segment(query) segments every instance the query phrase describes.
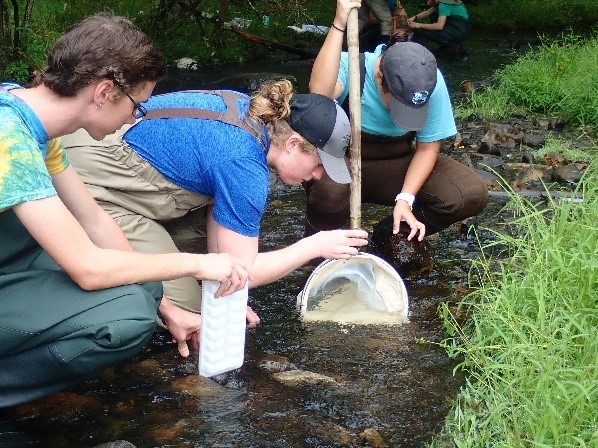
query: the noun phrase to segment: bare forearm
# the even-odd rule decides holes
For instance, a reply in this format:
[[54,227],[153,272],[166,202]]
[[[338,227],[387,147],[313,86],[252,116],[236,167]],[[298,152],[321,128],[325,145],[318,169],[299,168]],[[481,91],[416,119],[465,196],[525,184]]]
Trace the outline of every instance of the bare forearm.
[[410,19],[412,20],[420,20],[428,17],[437,9],[433,8],[428,8],[428,9],[424,11],[417,14]]
[[258,254],[252,268],[250,286],[258,286],[272,282],[286,275],[314,258],[347,259],[358,253],[358,248],[367,244],[367,232],[357,229],[346,230],[340,229],[336,230],[319,232],[281,250]]
[[440,147],[440,142],[433,142],[431,143],[418,143],[416,151],[407,171],[403,186],[402,191],[416,195],[431,173],[436,161]]
[[109,249],[96,249],[93,255],[89,252],[83,256],[77,266],[67,265],[65,269],[75,282],[84,289],[89,290],[103,289],[120,285],[153,281],[162,281],[191,276],[199,279],[204,277],[203,264],[207,262],[202,255],[180,253],[166,254],[147,254]]
[[[317,93],[334,99],[334,93],[340,66],[340,58],[344,36],[342,32],[332,26],[314,62],[309,83],[309,88],[311,93]],[[346,21],[344,24],[338,23],[339,28],[346,29]],[[341,20],[335,19],[339,22]]]
[[261,286],[277,280],[285,276],[309,261],[319,256],[319,250],[308,237],[282,249],[269,252],[258,253],[256,257],[250,274],[251,278],[250,286],[253,287]]
[[337,6],[332,25],[313,65],[309,86],[310,92],[321,94],[333,99],[337,99],[340,94],[340,89],[337,85],[337,81],[340,64],[340,58],[349,14],[351,10],[361,7],[361,1],[343,0],[337,0]]
[[416,15],[409,20],[409,25],[414,29],[439,30],[443,30],[446,22],[446,16],[439,16],[437,21],[434,23],[421,23],[417,21],[427,17],[432,14],[436,9],[432,8]]

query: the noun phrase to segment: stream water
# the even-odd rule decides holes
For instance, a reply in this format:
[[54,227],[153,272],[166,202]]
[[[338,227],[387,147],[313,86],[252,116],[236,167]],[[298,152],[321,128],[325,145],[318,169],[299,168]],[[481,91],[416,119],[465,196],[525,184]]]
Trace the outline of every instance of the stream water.
[[[439,430],[464,378],[452,373],[457,361],[449,359],[442,348],[434,344],[446,337],[437,311],[439,303],[455,299],[468,288],[469,260],[480,253],[475,239],[464,237],[456,227],[429,238],[436,255],[432,272],[405,280],[410,299],[409,322],[400,326],[362,326],[302,321],[295,307],[296,299],[314,265],[309,265],[272,284],[250,291],[250,303],[263,322],[247,332],[244,367],[210,381],[197,377],[197,353],[185,361],[176,355],[176,348],[164,333],[156,333],[144,351],[132,362],[108,370],[76,388],[21,407],[0,411],[0,447],[92,447],[109,441],[126,440],[138,447],[424,447]],[[439,64],[455,94],[463,80],[484,80],[516,55],[508,39],[491,36],[473,36],[467,43],[467,58],[438,57]],[[299,239],[303,233],[304,194],[301,188],[274,184],[263,224],[261,250],[280,248]],[[296,76],[300,90],[306,91],[310,65],[289,62],[288,54],[271,61],[184,73],[159,85],[158,92],[182,88],[231,87],[221,80],[238,73],[277,72]],[[387,208],[363,205],[362,225],[367,229],[389,213]],[[481,228],[493,226],[500,204],[492,203],[476,219]],[[312,373],[294,384],[284,380],[281,372],[295,369]]]

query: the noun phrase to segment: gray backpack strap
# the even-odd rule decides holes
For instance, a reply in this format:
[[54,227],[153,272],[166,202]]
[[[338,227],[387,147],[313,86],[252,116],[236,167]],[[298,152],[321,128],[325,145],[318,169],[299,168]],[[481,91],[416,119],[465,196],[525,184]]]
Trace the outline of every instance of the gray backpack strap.
[[[365,61],[365,53],[359,53],[359,60],[360,82],[360,98],[363,94],[363,92],[365,81],[366,70]],[[344,109],[348,116],[350,116],[349,99],[348,95],[340,106]]]
[[156,119],[179,118],[187,118],[213,120],[236,126],[250,133],[260,141],[260,143],[265,149],[266,145],[262,139],[262,135],[258,127],[254,124],[245,119],[240,119],[236,100],[245,98],[243,94],[232,91],[210,90],[190,90],[186,92],[193,92],[217,95],[223,99],[226,107],[225,111],[221,112],[205,109],[194,108],[190,107],[184,108],[164,108],[148,110],[147,114],[142,118],[143,120]]
[[360,96],[362,96],[365,82],[366,67],[365,66],[365,54],[363,53],[359,53],[359,58],[360,78]]

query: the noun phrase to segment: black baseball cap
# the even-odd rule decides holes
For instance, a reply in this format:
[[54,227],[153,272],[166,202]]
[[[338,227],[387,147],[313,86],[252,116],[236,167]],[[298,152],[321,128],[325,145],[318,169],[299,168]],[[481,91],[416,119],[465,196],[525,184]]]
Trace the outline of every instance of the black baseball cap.
[[290,102],[291,112],[287,120],[291,128],[302,136],[317,148],[324,168],[329,177],[337,183],[346,184],[351,183],[351,177],[344,158],[350,138],[350,123],[346,113],[335,101],[323,95],[312,93],[308,94],[294,94]]

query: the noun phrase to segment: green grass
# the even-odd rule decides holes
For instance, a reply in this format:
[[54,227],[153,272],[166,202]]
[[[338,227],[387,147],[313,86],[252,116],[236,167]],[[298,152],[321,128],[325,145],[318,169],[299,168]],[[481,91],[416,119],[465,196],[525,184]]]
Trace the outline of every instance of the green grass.
[[598,67],[598,37],[594,36],[585,39],[571,35],[564,35],[560,40],[546,41],[536,50],[532,50],[521,57],[514,63],[497,72],[494,77],[498,84],[481,93],[473,93],[458,104],[456,108],[456,116],[465,117],[475,112],[491,118],[506,118],[515,110],[529,111],[535,113],[557,115],[563,117],[569,126],[580,128],[590,127],[589,132],[595,132],[598,122],[598,71],[590,67]]
[[483,248],[483,257],[472,264],[480,285],[455,308],[445,303],[441,309],[450,338],[443,342],[450,355],[460,360],[458,368],[465,372],[467,381],[446,421],[443,433],[434,442],[434,447],[598,447],[598,175],[595,161],[587,170],[578,192],[583,194],[583,202],[533,203],[513,193],[508,209],[512,216],[501,231],[495,231],[495,240]]
[[510,1],[500,0],[482,0],[473,5],[466,2],[467,7],[473,27],[484,30],[533,31],[546,31],[557,32],[573,29],[577,31],[590,28],[598,22],[598,3],[591,0],[543,0],[539,1],[531,0]]

